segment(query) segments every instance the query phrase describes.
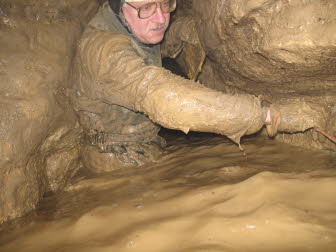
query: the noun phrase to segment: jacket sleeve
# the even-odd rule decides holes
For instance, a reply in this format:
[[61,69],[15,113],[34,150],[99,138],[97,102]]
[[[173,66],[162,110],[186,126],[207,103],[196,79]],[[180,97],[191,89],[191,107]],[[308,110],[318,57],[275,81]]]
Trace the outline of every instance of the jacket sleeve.
[[238,144],[242,135],[256,133],[263,125],[263,112],[258,98],[250,95],[228,95],[212,90],[192,81],[181,78],[160,67],[145,64],[143,56],[137,54],[135,49],[136,45],[131,38],[122,35],[99,31],[88,34],[80,41],[78,60],[81,78],[85,76],[91,80],[84,82],[79,81],[82,90],[92,99],[100,100],[105,103],[120,105],[132,110],[145,113],[153,121],[167,128],[181,130],[186,133],[190,130],[197,131],[219,133],[227,136]]

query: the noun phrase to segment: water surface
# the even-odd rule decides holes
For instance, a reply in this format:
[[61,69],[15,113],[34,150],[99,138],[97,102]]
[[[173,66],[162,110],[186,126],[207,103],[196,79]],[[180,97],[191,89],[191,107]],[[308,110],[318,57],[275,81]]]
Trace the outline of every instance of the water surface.
[[82,175],[64,192],[46,197],[38,210],[24,218],[0,227],[0,251],[102,251],[185,252],[254,251],[258,252],[321,251],[336,251],[336,153],[317,151],[310,151],[280,143],[261,137],[246,138],[243,143],[244,152],[224,137],[191,134],[191,137],[182,137],[171,141],[166,153],[157,163],[144,167],[117,171],[100,175]]

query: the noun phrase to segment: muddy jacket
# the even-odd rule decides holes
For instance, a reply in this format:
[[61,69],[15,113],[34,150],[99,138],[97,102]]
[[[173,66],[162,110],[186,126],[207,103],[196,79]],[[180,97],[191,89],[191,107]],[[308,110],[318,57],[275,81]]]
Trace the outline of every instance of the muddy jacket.
[[[106,138],[112,135],[113,140],[109,140],[117,143],[134,142],[148,142],[155,138],[160,127],[152,122],[147,116],[142,113],[137,113],[127,105],[120,106],[119,98],[123,99],[124,94],[121,86],[118,87],[118,83],[113,83],[113,64],[106,68],[106,74],[111,73],[110,80],[105,79],[103,83],[100,84],[94,79],[103,77],[97,73],[86,72],[83,66],[82,50],[80,50],[80,57],[77,57],[75,68],[76,78],[75,82],[76,86],[76,98],[75,100],[76,108],[79,113],[81,123],[89,134],[96,136],[98,131],[100,136]],[[146,65],[153,65],[161,67],[161,60],[160,45],[148,46],[138,42],[116,16],[107,3],[102,6],[97,14],[89,23],[83,35],[83,42],[93,35],[98,35],[94,44],[90,43],[90,47],[95,45],[99,47],[90,49],[98,51],[91,51],[90,57],[95,58],[99,64],[99,56],[110,57],[113,55],[98,55],[99,51],[105,44],[108,45],[111,38],[114,38],[117,44],[127,42],[134,53],[141,57]],[[113,86],[118,89],[109,99],[105,94],[106,86]],[[95,63],[87,58],[88,64]],[[125,66],[129,63],[124,61]],[[120,59],[122,60],[122,55],[119,55]],[[109,38],[104,37],[108,35]]]
[[238,143],[242,135],[257,132],[263,125],[263,113],[258,98],[246,95],[234,96],[227,95],[207,88],[195,82],[181,78],[162,68],[159,56],[159,46],[148,47],[138,42],[121,24],[108,5],[103,5],[95,18],[91,21],[80,42],[74,68],[74,80],[76,93],[75,106],[80,116],[81,124],[89,131],[104,131],[115,135],[115,139],[123,140],[128,138],[141,141],[148,141],[157,134],[158,128],[157,124],[173,129],[181,130],[187,133],[190,130],[224,134]]

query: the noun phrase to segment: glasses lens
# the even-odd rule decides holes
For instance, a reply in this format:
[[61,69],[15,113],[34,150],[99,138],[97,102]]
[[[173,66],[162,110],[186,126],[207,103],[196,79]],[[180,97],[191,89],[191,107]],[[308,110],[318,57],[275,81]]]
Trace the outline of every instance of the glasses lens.
[[145,19],[151,17],[155,13],[158,6],[160,5],[161,9],[164,13],[169,13],[175,10],[176,8],[176,0],[163,0],[165,1],[157,2],[159,3],[155,2],[149,3],[144,5],[139,8],[139,16],[141,19]]
[[144,5],[139,8],[139,17],[143,19],[147,18],[151,16],[155,13],[157,6],[156,2],[152,2],[154,3],[149,3]]

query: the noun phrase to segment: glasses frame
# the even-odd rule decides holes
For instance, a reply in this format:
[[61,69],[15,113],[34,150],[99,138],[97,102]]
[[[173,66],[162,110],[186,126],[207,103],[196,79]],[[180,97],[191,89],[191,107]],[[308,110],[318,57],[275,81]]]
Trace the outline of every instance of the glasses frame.
[[[138,14],[138,18],[141,19],[146,19],[152,17],[156,12],[159,4],[159,6],[162,11],[162,4],[165,0],[162,1],[160,1],[152,2],[156,4],[156,8],[152,15],[148,17],[144,18],[141,18],[140,15],[140,11],[142,7],[146,5],[146,4],[139,7],[136,7],[132,5],[127,2],[124,3],[130,6],[136,10]],[[174,9],[171,11],[166,13],[170,13],[173,12],[176,8],[176,0],[174,0]],[[170,1],[172,0],[168,0]]]

